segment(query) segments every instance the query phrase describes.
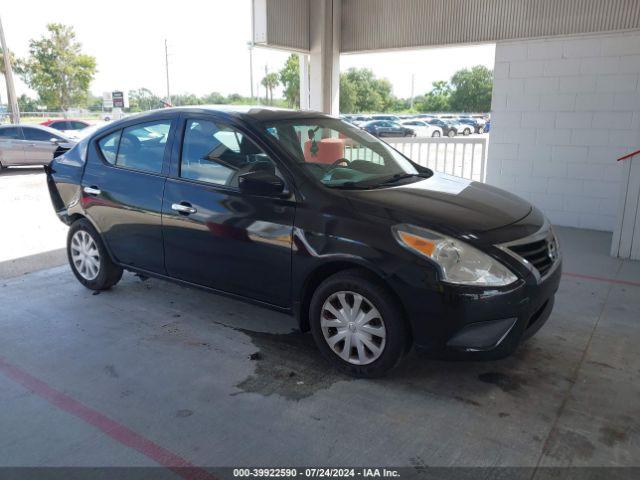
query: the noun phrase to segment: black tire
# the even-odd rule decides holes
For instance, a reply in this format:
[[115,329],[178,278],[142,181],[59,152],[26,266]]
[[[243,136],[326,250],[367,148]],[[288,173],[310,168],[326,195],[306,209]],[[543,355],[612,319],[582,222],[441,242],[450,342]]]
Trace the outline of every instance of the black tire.
[[438,131],[434,131],[431,136],[433,138],[437,138],[441,136],[440,132]]
[[[69,230],[67,238],[67,254],[70,267],[79,282],[87,288],[93,290],[101,291],[106,290],[118,283],[121,278],[123,273],[123,269],[114,263],[105,247],[100,235],[88,220],[84,219],[79,219],[72,224]],[[86,232],[91,238],[95,244],[99,253],[99,267],[97,277],[90,279],[86,279],[78,270],[72,259],[72,240],[75,234],[80,231]]]
[[471,130],[469,128],[465,128],[463,131],[463,135],[466,136],[470,135],[471,134]]
[[[373,378],[382,376],[398,365],[411,346],[411,338],[407,324],[400,306],[394,297],[384,285],[371,274],[364,270],[358,269],[351,269],[340,272],[329,277],[318,286],[312,297],[309,314],[311,330],[316,344],[323,355],[339,370],[352,376],[367,378]],[[382,352],[372,363],[357,365],[342,359],[329,345],[325,339],[321,325],[321,317],[324,303],[333,294],[342,291],[350,291],[361,295],[379,311],[386,333],[385,343]]]
[[456,136],[456,134],[455,129],[454,131],[453,129],[448,131],[447,136],[450,138],[452,138]]

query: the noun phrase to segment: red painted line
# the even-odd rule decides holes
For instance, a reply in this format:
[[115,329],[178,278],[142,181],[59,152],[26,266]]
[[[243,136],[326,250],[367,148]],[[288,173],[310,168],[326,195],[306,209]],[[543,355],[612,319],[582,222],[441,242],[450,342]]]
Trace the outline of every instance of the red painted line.
[[640,287],[640,282],[636,282],[624,280],[613,279],[611,278],[594,276],[582,274],[567,272],[563,272],[562,275],[572,277],[589,280],[604,282],[614,284],[636,286]]
[[8,362],[0,355],[0,370],[9,378],[22,385],[58,408],[84,421],[120,443],[142,454],[161,465],[171,470],[185,480],[218,480],[215,476],[203,469],[195,466],[183,458],[148,439],[136,432],[73,398],[50,386],[46,383]]
[[640,150],[638,150],[633,152],[632,152],[617,159],[617,161],[622,161],[632,157],[638,154],[640,154]]

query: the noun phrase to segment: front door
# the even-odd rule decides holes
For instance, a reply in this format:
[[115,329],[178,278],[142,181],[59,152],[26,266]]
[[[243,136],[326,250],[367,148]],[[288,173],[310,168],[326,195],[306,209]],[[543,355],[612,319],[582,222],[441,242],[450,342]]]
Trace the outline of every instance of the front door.
[[97,227],[116,261],[122,264],[157,273],[165,274],[161,219],[162,197],[170,155],[168,145],[172,122],[178,120],[176,115],[174,119],[166,118],[132,125],[106,134],[93,142],[89,149],[88,158],[82,182],[82,204],[87,215]]
[[291,198],[276,198],[242,194],[238,188],[238,176],[244,173],[262,169],[281,175],[278,164],[241,130],[208,116],[186,118],[182,121],[183,139],[180,146],[174,149],[171,177],[167,179],[162,210],[166,268],[169,275],[186,281],[280,306],[290,306],[291,256],[292,238],[295,204]]

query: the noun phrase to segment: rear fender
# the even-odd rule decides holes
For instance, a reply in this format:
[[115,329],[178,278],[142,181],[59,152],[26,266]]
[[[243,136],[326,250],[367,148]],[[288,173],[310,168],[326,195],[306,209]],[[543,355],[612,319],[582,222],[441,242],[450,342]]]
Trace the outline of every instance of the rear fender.
[[63,223],[71,224],[69,211],[74,209],[79,203],[81,195],[81,182],[85,164],[81,154],[83,150],[77,146],[60,156],[55,158],[50,164],[45,166],[45,170],[47,178],[47,185],[54,210]]

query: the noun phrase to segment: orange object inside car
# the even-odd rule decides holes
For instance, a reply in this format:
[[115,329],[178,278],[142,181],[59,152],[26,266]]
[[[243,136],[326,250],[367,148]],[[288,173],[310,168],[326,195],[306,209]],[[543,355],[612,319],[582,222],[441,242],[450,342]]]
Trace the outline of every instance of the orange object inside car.
[[312,141],[310,140],[306,141],[304,145],[304,157],[306,162],[330,164],[334,163],[338,159],[344,158],[345,142],[342,138],[325,138],[320,140],[316,141],[317,148],[317,152],[312,152]]

